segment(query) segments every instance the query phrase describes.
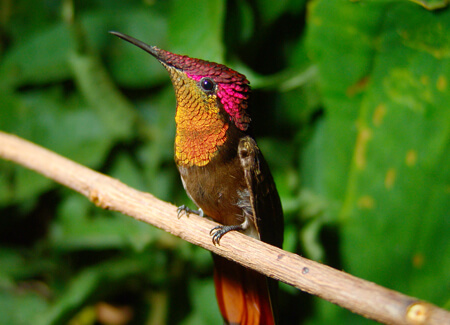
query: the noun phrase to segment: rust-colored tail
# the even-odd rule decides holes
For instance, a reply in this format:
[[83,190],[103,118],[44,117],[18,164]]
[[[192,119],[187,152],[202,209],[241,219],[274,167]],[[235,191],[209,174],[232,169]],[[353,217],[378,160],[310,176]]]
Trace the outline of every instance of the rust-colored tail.
[[235,263],[218,256],[214,255],[214,263],[215,268],[214,277],[217,301],[222,315],[226,324],[235,325],[275,325],[274,315],[268,285],[268,279],[264,276],[252,270],[243,267]]

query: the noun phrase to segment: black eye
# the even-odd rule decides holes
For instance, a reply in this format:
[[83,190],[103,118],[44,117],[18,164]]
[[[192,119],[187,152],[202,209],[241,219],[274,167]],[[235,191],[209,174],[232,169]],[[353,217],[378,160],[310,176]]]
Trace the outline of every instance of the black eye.
[[200,85],[202,88],[204,90],[208,92],[214,90],[215,85],[214,81],[213,81],[209,78],[202,78],[200,81]]

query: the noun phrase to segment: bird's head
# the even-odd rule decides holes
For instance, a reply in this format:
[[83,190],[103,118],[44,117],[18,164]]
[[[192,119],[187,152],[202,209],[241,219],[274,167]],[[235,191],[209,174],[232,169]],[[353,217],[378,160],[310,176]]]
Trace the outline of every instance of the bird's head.
[[188,107],[194,110],[215,110],[219,107],[218,113],[226,115],[228,121],[235,125],[238,129],[245,132],[249,128],[250,118],[248,111],[248,101],[250,90],[249,83],[245,76],[221,64],[193,58],[187,56],[179,55],[160,49],[154,46],[150,46],[134,38],[124,34],[116,32],[110,32],[115,35],[135,45],[149,53],[162,63],[169,73],[176,93],[177,103],[178,108],[183,107]]

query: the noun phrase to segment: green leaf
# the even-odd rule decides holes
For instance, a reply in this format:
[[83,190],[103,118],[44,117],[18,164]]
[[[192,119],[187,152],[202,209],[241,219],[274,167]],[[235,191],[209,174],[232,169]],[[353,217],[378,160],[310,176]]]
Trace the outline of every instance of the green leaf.
[[[450,193],[446,189],[450,180],[450,170],[441,167],[449,164],[450,134],[450,111],[445,108],[450,99],[448,84],[450,77],[450,58],[449,51],[450,11],[437,18],[431,13],[419,10],[412,5],[394,6],[382,27],[380,52],[375,59],[371,82],[359,111],[357,137],[345,200],[341,212],[341,218],[345,223],[343,249],[348,251],[347,259],[350,267],[361,276],[404,292],[441,305],[448,299],[448,291],[438,284],[439,279],[445,279],[450,263],[450,246],[446,244],[450,228],[448,218]],[[370,247],[362,246],[355,255],[354,244],[368,238],[377,244]],[[376,273],[366,262],[369,255],[372,262],[378,261]],[[436,30],[432,38],[428,36],[429,30]],[[391,239],[386,239],[387,232],[391,235]],[[401,19],[391,17],[406,17]]]
[[74,45],[73,39],[71,38],[68,29],[62,24],[54,24],[52,26],[36,30],[33,35],[18,42],[9,49],[0,63],[0,83],[13,87],[22,86],[28,84],[39,84],[68,79],[70,75],[70,71],[67,62],[67,53]]
[[96,112],[111,136],[120,139],[125,139],[131,137],[134,123],[137,119],[136,113],[130,104],[118,90],[112,82],[107,72],[96,55],[89,53],[74,53],[69,56],[69,63],[73,72],[75,81],[89,104]]
[[303,1],[281,0],[277,1],[265,0],[257,0],[255,5],[256,9],[260,16],[262,26],[266,26],[269,25],[279,18],[284,14],[291,14],[298,11],[303,8],[306,1],[302,0]]
[[54,270],[54,266],[53,262],[35,251],[31,251],[24,249],[20,250],[16,249],[0,247],[0,313],[2,316],[0,319],[0,324],[10,324],[17,325],[33,323],[34,316],[43,312],[48,308],[48,296],[51,290],[44,281],[40,280],[42,274],[49,274]]
[[[346,3],[339,1],[315,1],[310,10],[309,46],[311,54],[318,65],[320,85],[324,97],[325,113],[322,127],[316,129],[314,138],[305,151],[304,165],[310,171],[305,174],[305,183],[330,202],[327,213],[339,219],[342,264],[347,272],[410,295],[442,305],[448,300],[448,270],[450,266],[450,248],[448,244],[450,200],[448,186],[450,179],[449,163],[450,135],[450,111],[446,108],[450,99],[449,83],[450,77],[450,11],[442,11],[438,14],[431,13],[409,3],[386,2]],[[336,321],[328,304],[320,303],[323,319]],[[339,322],[368,323],[361,318],[345,313],[340,316],[335,317],[346,317]],[[309,163],[318,160],[316,168]]]
[[169,35],[170,51],[179,54],[186,54],[192,57],[199,58],[216,62],[223,62],[224,58],[224,52],[222,40],[223,27],[225,11],[225,4],[223,0],[214,1],[200,0],[187,1],[179,0],[174,0],[171,5],[169,31]]
[[[189,296],[193,298],[192,305],[193,303],[193,312],[180,324],[184,325],[205,324],[219,324],[223,322],[217,304],[210,298],[215,296],[214,285],[210,279],[204,280],[192,279],[189,283],[189,288],[190,294]],[[208,301],[211,303],[204,303]]]
[[33,324],[43,325],[60,324],[64,324],[88,303],[97,299],[102,298],[102,292],[104,294],[111,285],[120,286],[127,278],[134,277],[138,274],[148,272],[151,266],[155,269],[154,259],[153,261],[148,254],[143,256],[132,256],[129,258],[124,258],[107,261],[85,269],[80,272],[69,281],[66,284],[57,300],[45,312],[33,315],[34,320]]
[[[322,187],[320,193],[331,198],[343,199],[344,193],[340,185],[345,184],[348,176],[348,170],[352,155],[356,132],[354,125],[362,98],[359,88],[363,87],[367,76],[370,72],[372,54],[375,49],[375,39],[378,27],[380,23],[385,4],[375,3],[368,3],[363,6],[359,3],[350,3],[344,4],[340,1],[317,1],[311,7],[310,27],[308,37],[308,45],[312,56],[317,64],[319,72],[319,82],[325,106],[326,121],[322,128],[318,128],[316,132],[324,132],[324,136],[320,136],[322,143],[316,143],[320,149],[319,154],[324,154],[328,157],[332,157],[319,162],[322,168],[318,169],[319,176],[326,186]],[[305,173],[304,177],[308,178],[308,174]]]
[[443,8],[448,6],[449,2],[448,0],[409,0],[415,3],[419,4],[425,8],[429,10],[434,10]]
[[140,147],[136,155],[140,166],[142,166],[142,175],[145,181],[147,191],[162,199],[170,200],[173,199],[173,193],[175,188],[181,188],[181,181],[178,174],[174,167],[173,156],[174,155],[173,146],[175,134],[175,109],[176,105],[172,86],[168,85],[157,94],[142,102],[139,105],[140,112],[146,123],[146,143]]
[[131,247],[136,250],[142,250],[150,243],[154,242],[164,235],[160,230],[126,216],[116,213],[109,213],[98,209],[92,210],[92,204],[83,197],[77,194],[70,194],[60,205],[57,215],[57,220],[53,222],[50,238],[52,245],[63,251],[70,251],[88,249],[92,250],[113,249],[127,249]]
[[[129,43],[119,39],[113,35],[109,35],[109,41],[111,48],[108,62],[113,76],[121,85],[131,87],[146,87],[168,82],[167,73],[160,63],[149,54]],[[113,25],[112,29],[129,35],[144,42],[164,49],[167,45],[167,21],[166,14],[142,8],[136,8],[125,12],[123,16],[119,16]],[[114,16],[118,13],[114,12]]]
[[76,97],[68,99],[64,98],[60,88],[56,88],[45,92],[30,92],[25,94],[21,94],[20,97],[25,106],[21,118],[20,124],[15,125],[17,131],[12,133],[21,135],[29,139],[64,156],[86,165],[91,166],[99,164],[104,158],[108,149],[110,148],[112,140],[104,125],[95,112],[84,104],[80,99]]
[[0,290],[0,313],[2,316],[0,320],[0,324],[5,325],[27,325],[34,322],[33,321],[36,315],[39,315],[46,310],[48,304],[45,299],[36,293],[30,290],[28,292],[25,287],[23,291],[19,289],[15,292],[9,292],[4,290]]
[[[0,103],[0,129],[23,137],[83,164],[90,166],[98,165],[104,158],[111,145],[111,140],[102,123],[93,111],[82,106],[78,98],[64,99],[60,89],[57,87],[46,91],[32,91],[22,94],[5,91],[0,92],[3,99]],[[30,170],[26,170],[21,167],[15,167],[6,171],[10,185],[10,191],[5,193],[4,199],[8,198],[20,201],[42,192],[53,186],[54,182]]]

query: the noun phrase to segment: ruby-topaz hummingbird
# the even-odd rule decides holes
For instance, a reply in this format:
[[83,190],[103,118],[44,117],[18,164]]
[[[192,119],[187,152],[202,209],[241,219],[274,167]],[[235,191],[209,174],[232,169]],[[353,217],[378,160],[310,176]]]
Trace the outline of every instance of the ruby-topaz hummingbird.
[[[169,73],[176,95],[177,104],[176,113],[175,161],[181,176],[182,183],[189,197],[200,210],[192,210],[184,206],[179,208],[179,214],[197,213],[209,217],[222,225],[211,230],[212,239],[215,244],[219,243],[221,237],[230,231],[236,230],[273,245],[281,247],[283,239],[283,214],[278,193],[268,166],[250,132],[251,120],[248,105],[250,90],[249,83],[245,76],[223,65],[172,53],[144,43],[129,36],[116,32],[111,33],[135,45],[149,53],[161,63]],[[226,324],[265,325],[275,324],[276,313],[275,304],[277,286],[276,282],[260,274],[214,254],[214,277],[217,301],[222,315]]]

